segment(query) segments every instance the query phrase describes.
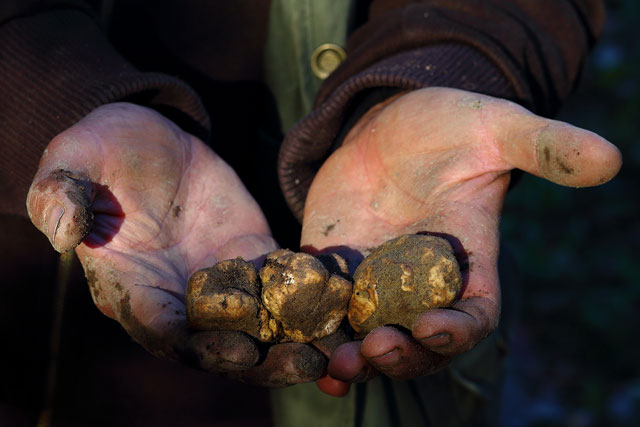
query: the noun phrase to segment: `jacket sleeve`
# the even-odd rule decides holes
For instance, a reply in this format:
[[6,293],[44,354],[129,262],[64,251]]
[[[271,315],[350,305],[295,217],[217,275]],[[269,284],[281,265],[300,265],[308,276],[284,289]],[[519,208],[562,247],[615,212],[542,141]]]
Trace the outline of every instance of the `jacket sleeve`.
[[601,0],[427,0],[419,2],[396,0],[378,0],[371,3],[367,21],[352,34],[346,46],[347,58],[324,83],[317,96],[313,110],[288,132],[281,148],[278,165],[279,180],[287,202],[298,219],[302,219],[306,195],[317,170],[335,146],[336,137],[344,126],[353,122],[344,120],[355,111],[364,110],[356,105],[377,98],[371,92],[417,89],[432,86],[452,87],[514,100],[540,115],[552,116],[575,87],[589,51],[602,29],[604,21],[604,8]]
[[52,138],[75,123],[95,108],[110,102],[127,101],[139,103],[183,118],[194,133],[196,128],[204,136],[208,130],[209,118],[197,95],[182,81],[168,75],[139,72],[111,47],[89,8],[77,1],[9,1],[0,6],[0,213],[26,215],[26,194],[44,149]]

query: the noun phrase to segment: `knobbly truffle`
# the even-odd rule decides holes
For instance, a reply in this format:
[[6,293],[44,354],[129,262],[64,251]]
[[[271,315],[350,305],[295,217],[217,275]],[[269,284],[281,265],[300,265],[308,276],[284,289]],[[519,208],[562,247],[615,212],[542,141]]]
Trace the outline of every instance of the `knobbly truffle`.
[[252,262],[247,262],[239,258],[219,262],[212,267],[200,270],[193,274],[188,281],[186,297],[187,317],[188,321],[193,328],[201,330],[225,330],[242,331],[264,342],[278,341],[284,337],[280,324],[273,319],[261,302],[260,297],[261,286],[257,270]]
[[305,253],[294,253],[288,250],[278,250],[268,255],[259,274],[253,264],[239,258],[223,261],[193,274],[188,281],[186,298],[187,318],[193,328],[201,330],[219,330],[242,331],[264,342],[285,342],[292,341],[305,343],[335,333],[346,314],[353,286],[348,279],[347,262],[336,254],[321,255],[317,258]]
[[[268,255],[264,265],[260,272],[260,277],[263,285],[262,301],[274,318],[281,322],[285,335],[293,341],[300,342],[308,342],[334,333],[338,328],[347,311],[348,304],[352,291],[352,284],[339,274],[331,274],[319,259],[305,253],[295,253],[288,250],[279,250]],[[346,262],[336,254],[323,258],[326,264],[336,269],[336,273],[346,274]]]

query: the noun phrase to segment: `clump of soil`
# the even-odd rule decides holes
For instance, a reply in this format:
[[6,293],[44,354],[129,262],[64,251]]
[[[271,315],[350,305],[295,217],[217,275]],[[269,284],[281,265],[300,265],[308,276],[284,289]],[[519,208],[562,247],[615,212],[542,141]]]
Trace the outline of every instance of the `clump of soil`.
[[439,237],[424,235],[405,235],[384,243],[363,260],[354,274],[354,290],[349,304],[348,317],[351,325],[358,334],[365,334],[379,326],[395,324],[411,329],[418,316],[429,309],[449,306],[455,302],[461,289],[462,283],[460,270],[451,246],[447,241]]

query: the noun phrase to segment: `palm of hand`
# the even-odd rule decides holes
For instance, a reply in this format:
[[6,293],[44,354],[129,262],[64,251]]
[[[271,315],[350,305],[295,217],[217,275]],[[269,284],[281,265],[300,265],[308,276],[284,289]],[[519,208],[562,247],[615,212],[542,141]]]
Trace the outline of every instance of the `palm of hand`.
[[[296,367],[297,357],[318,359],[323,370],[322,357],[309,348],[275,346],[259,368],[250,369],[259,359],[258,349],[250,338],[239,332],[192,332],[186,324],[184,295],[188,278],[195,270],[213,265],[217,261],[238,256],[251,260],[277,248],[262,213],[231,168],[196,138],[183,132],[163,117],[149,110],[129,104],[112,104],[96,110],[72,128],[55,138],[47,148],[28,198],[29,211],[35,225],[44,231],[58,250],[69,250],[82,241],[76,250],[85,270],[94,300],[102,312],[120,322],[133,338],[155,355],[196,365],[210,371],[228,373],[232,376],[267,385],[280,385],[307,379]],[[86,239],[76,220],[85,217],[93,213],[93,225]],[[274,360],[283,364],[292,363],[292,369],[282,369]],[[297,349],[295,357],[288,354]]]
[[[349,246],[366,254],[369,249],[402,234],[424,231],[442,233],[457,238],[473,264],[475,274],[491,274],[496,254],[485,260],[487,246],[497,247],[497,220],[509,179],[510,165],[502,159],[496,143],[488,136],[483,111],[477,96],[460,94],[451,100],[446,92],[429,98],[432,104],[422,107],[434,118],[430,120],[410,113],[421,99],[406,97],[387,108],[381,107],[371,111],[347,137],[343,146],[330,157],[319,172],[310,191],[305,211],[303,242],[311,242],[319,248],[342,245],[347,240]],[[468,109],[468,116],[447,123],[440,118],[455,115],[455,109]]]
[[467,255],[470,268],[463,273],[465,285],[462,297],[453,310],[433,310],[422,315],[413,328],[413,338],[423,340],[421,344],[389,328],[381,328],[370,333],[360,345],[344,346],[335,351],[328,372],[337,379],[347,380],[368,364],[393,377],[408,378],[430,373],[447,363],[447,357],[468,350],[496,327],[500,309],[500,295],[497,271],[499,217],[509,181],[509,171],[517,167],[562,184],[575,186],[594,185],[612,178],[619,168],[619,154],[615,148],[594,134],[535,116],[517,105],[501,100],[451,89],[433,88],[414,92],[386,102],[371,109],[348,134],[343,145],[325,162],[315,178],[307,199],[303,224],[302,244],[320,251],[328,247],[347,246],[365,255],[371,248],[399,235],[424,231],[441,233],[450,237],[459,255]]
[[91,289],[97,305],[105,314],[116,318],[128,329],[139,328],[132,334],[152,351],[167,354],[167,348],[153,348],[167,340],[152,337],[144,342],[150,334],[164,335],[174,325],[184,325],[184,294],[188,277],[197,270],[212,265],[225,256],[243,256],[252,259],[276,247],[262,214],[231,169],[199,140],[173,127],[166,121],[147,119],[148,126],[141,128],[135,124],[117,126],[94,115],[93,120],[100,121],[98,130],[82,149],[90,157],[99,153],[103,160],[100,175],[91,180],[100,183],[93,200],[94,226],[85,243],[77,248],[90,281]]

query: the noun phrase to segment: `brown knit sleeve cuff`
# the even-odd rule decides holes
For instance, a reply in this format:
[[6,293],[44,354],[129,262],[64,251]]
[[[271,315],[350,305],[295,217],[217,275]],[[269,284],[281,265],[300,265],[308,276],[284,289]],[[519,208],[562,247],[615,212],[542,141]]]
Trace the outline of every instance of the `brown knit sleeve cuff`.
[[477,50],[469,46],[458,44],[443,44],[430,46],[399,53],[379,62],[348,79],[334,90],[325,100],[290,130],[283,141],[278,162],[278,174],[281,187],[289,206],[298,219],[302,221],[305,201],[311,183],[321,165],[330,153],[334,140],[340,131],[355,99],[361,94],[373,88],[397,88],[409,90],[438,86],[456,88],[508,99],[516,99],[515,89],[495,64]]
[[24,203],[29,186],[43,151],[52,138],[78,121],[98,106],[117,101],[129,101],[155,108],[177,118],[187,125],[189,131],[203,135],[209,130],[209,118],[199,98],[190,87],[180,80],[167,75],[140,73],[113,49],[92,19],[80,10],[59,10],[13,19],[0,27],[0,144],[0,213],[27,215]]

